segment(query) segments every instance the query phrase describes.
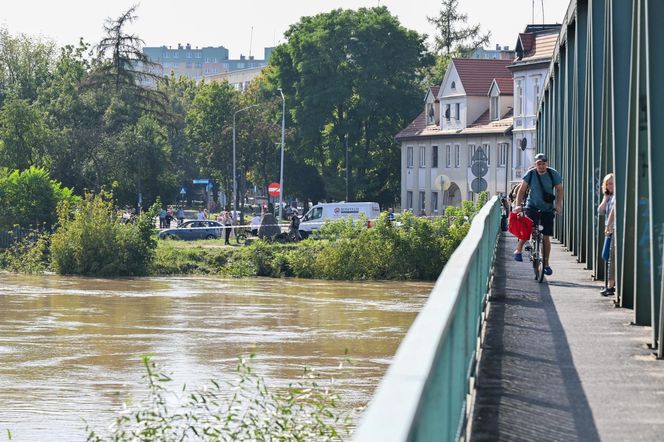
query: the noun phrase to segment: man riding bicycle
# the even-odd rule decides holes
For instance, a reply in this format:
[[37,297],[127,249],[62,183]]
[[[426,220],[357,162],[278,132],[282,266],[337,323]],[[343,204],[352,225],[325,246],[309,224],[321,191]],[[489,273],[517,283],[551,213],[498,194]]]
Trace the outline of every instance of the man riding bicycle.
[[[551,247],[550,238],[553,234],[553,222],[555,214],[561,214],[563,199],[563,192],[562,177],[558,171],[548,167],[548,159],[545,154],[540,153],[535,156],[535,167],[529,170],[523,177],[516,199],[514,211],[518,213],[524,210],[522,205],[526,192],[530,189],[525,205],[525,214],[534,221],[539,220],[543,228],[543,271],[545,275],[552,275],[552,270],[549,264],[549,258]],[[523,247],[526,241],[519,240],[513,256],[516,261],[523,262],[522,253]]]

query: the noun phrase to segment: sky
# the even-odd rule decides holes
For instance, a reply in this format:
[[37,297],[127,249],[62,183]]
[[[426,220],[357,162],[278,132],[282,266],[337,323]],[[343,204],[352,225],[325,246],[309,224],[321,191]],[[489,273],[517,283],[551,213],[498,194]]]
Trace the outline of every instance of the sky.
[[[76,44],[81,36],[87,43],[96,43],[102,38],[104,20],[109,17],[116,18],[131,6],[138,3],[137,20],[129,29],[143,39],[146,46],[173,46],[189,43],[194,47],[223,46],[230,50],[230,58],[235,59],[241,54],[262,58],[263,48],[284,42],[283,33],[302,16],[312,15],[338,8],[356,9],[360,7],[386,6],[406,27],[431,36],[435,31],[435,27],[427,22],[427,16],[435,16],[440,9],[441,0],[199,0],[187,2],[182,0],[57,0],[0,0],[0,27],[5,27],[13,35],[21,33],[53,40],[59,45]],[[535,23],[542,23],[542,8],[546,23],[561,23],[570,0],[459,0],[459,10],[468,14],[468,23],[479,23],[483,31],[492,31],[490,49],[497,44],[513,48],[519,32],[535,17]]]

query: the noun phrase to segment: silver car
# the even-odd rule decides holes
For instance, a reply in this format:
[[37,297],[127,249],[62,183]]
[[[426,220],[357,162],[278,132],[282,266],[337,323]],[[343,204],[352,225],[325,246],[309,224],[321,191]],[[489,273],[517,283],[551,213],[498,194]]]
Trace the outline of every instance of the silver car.
[[223,236],[224,226],[220,223],[216,221],[200,220],[191,220],[183,223],[180,227],[167,229],[160,231],[158,235],[159,239],[173,239],[186,240],[209,239],[215,239]]

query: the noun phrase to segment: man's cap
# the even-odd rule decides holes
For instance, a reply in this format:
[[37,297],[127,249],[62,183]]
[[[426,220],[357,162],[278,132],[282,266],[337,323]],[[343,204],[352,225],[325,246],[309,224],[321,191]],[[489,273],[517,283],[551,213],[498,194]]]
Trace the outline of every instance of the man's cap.
[[535,162],[540,161],[548,162],[548,160],[547,156],[543,153],[538,153],[535,157]]

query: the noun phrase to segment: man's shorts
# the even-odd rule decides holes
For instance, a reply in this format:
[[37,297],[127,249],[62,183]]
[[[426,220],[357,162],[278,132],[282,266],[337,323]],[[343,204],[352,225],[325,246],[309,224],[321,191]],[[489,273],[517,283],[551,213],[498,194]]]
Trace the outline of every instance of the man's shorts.
[[526,208],[526,214],[533,222],[537,222],[538,217],[541,217],[540,222],[543,227],[543,236],[553,236],[553,226],[554,216],[555,216],[553,212],[546,212],[538,214],[538,210],[530,208]]

